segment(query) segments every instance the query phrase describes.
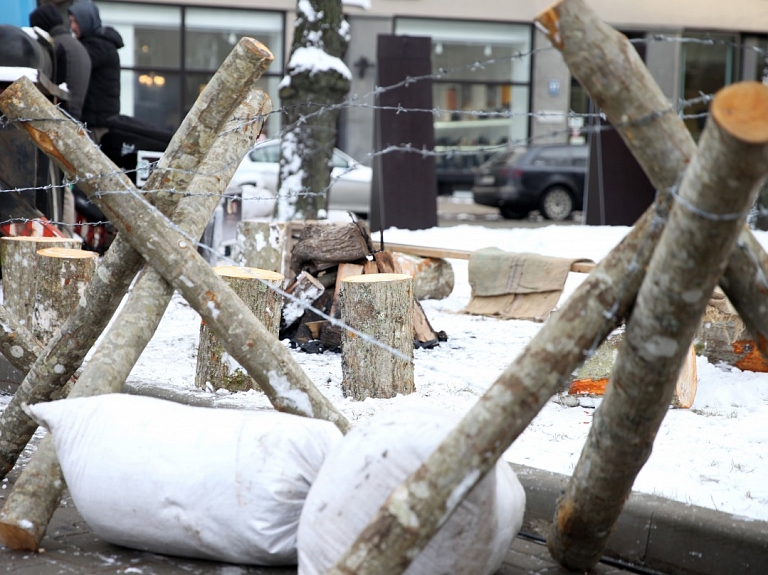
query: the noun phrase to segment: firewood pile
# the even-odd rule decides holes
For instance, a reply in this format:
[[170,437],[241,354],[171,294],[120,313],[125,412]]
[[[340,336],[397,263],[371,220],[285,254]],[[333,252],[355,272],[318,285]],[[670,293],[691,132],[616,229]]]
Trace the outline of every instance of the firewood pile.
[[[398,255],[386,250],[376,250],[366,223],[357,221],[352,223],[326,222],[293,222],[283,243],[286,254],[283,260],[286,264],[285,276],[293,279],[285,290],[292,298],[286,298],[283,309],[283,319],[279,339],[289,338],[294,346],[310,353],[321,353],[326,350],[340,351],[342,328],[323,316],[341,319],[339,302],[340,284],[344,278],[357,275],[387,273],[416,273],[401,268]],[[413,338],[415,347],[432,348],[447,340],[446,332],[434,330],[416,296],[414,297],[412,314],[414,330]]]

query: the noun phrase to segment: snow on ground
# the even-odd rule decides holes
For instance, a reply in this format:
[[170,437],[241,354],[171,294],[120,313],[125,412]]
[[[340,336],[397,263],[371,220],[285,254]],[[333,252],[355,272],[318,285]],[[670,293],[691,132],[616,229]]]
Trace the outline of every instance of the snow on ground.
[[[669,410],[658,435],[652,456],[636,480],[635,490],[757,519],[768,520],[768,426],[768,375],[712,366],[702,356],[698,359],[699,391],[692,410]],[[363,420],[376,413],[406,406],[437,405],[461,414],[470,408],[501,372],[520,353],[542,325],[526,321],[508,321],[460,314],[470,297],[466,261],[452,260],[457,282],[450,298],[422,303],[434,328],[446,331],[450,339],[433,350],[415,350],[415,381],[417,392],[406,397],[356,402],[341,396],[341,355],[335,354],[311,355],[295,351],[291,353],[321,390],[353,421]],[[385,233],[386,241],[471,250],[492,246],[507,250],[533,252],[546,255],[602,259],[628,231],[628,227],[551,226],[540,228],[491,229],[467,225],[421,231],[390,230]],[[586,400],[580,407],[566,407],[550,401],[505,455],[507,460],[568,475],[573,470],[590,427],[597,400]],[[131,379],[184,388],[193,388],[199,320],[193,310],[176,294],[156,334],[131,375]],[[266,399],[253,391],[231,397],[268,406]],[[579,284],[584,275],[570,274],[564,298]],[[768,246],[768,233],[756,232],[759,241]]]

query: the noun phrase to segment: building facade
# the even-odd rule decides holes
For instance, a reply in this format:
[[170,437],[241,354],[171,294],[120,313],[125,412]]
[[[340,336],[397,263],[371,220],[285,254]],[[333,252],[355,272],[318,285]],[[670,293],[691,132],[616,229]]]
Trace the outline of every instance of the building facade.
[[[489,150],[515,143],[577,140],[583,137],[580,118],[568,118],[568,111],[587,112],[587,97],[570,75],[560,56],[531,22],[536,14],[548,6],[548,1],[509,2],[502,0],[348,0],[345,10],[352,34],[345,60],[353,75],[350,102],[340,118],[339,146],[365,164],[374,150],[373,138],[376,44],[379,34],[429,36],[432,42],[433,96],[436,150]],[[127,46],[121,51],[122,67],[123,113],[174,129],[240,36],[248,35],[266,44],[276,58],[260,83],[279,109],[278,84],[284,73],[295,20],[296,0],[155,0],[133,1],[97,1],[104,23],[118,28]],[[605,20],[631,37],[665,94],[690,117],[686,121],[695,135],[701,128],[706,103],[679,104],[741,79],[761,79],[764,72],[768,7],[763,0],[736,0],[727,4],[718,0],[649,0],[639,3],[592,0],[588,2]],[[279,132],[279,115],[275,113],[266,127],[269,136]]]

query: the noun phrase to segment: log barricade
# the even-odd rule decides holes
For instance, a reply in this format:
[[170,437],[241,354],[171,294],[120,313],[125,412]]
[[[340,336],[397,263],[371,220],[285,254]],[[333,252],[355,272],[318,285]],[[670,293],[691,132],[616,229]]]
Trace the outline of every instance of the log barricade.
[[42,249],[49,247],[58,247],[74,249],[80,248],[82,244],[81,240],[69,238],[16,236],[0,238],[0,263],[2,267],[3,283],[3,303],[7,310],[23,325],[31,329],[36,289],[36,273],[38,257],[37,252]]
[[415,391],[413,371],[413,327],[412,323],[413,281],[409,275],[380,273],[349,276],[340,281],[340,301],[341,319],[348,326],[398,351],[398,356],[348,329],[342,332],[342,355],[343,391],[345,396],[360,400],[370,397],[377,398],[391,398],[398,394],[407,394]]
[[90,251],[57,247],[51,247],[37,251],[36,288],[34,307],[32,317],[32,333],[43,343],[47,342],[50,338],[64,323],[77,305],[87,305],[84,294],[93,277],[97,266],[98,254]]
[[[282,295],[275,288],[279,288],[284,280],[282,275],[274,271],[234,266],[221,266],[213,268],[227,283],[274,337],[278,336],[281,318]],[[226,352],[218,337],[210,331],[203,320],[200,330],[195,385],[200,388],[213,390],[224,389],[234,392],[260,388],[238,363]]]

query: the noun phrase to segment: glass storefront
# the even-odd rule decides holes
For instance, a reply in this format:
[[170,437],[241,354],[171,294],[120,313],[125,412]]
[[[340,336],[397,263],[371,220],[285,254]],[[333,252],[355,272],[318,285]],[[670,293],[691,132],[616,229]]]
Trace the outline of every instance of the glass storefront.
[[[126,47],[120,51],[122,69],[121,94],[121,112],[160,127],[175,130],[206,84],[242,36],[254,37],[268,47],[276,58],[258,85],[270,95],[276,109],[278,105],[277,85],[283,75],[284,14],[280,12],[222,9],[106,2],[100,2],[99,7],[103,24],[116,28],[122,36]],[[264,133],[276,133],[279,129],[279,117],[274,113],[265,126]]]
[[[515,143],[525,144],[529,136],[529,125],[531,62],[528,54],[531,48],[532,28],[526,24],[399,18],[395,21],[395,33],[399,35],[428,36],[432,38],[432,71],[438,76],[433,79],[433,104],[437,111],[434,125],[436,151],[446,153],[437,160],[439,168],[470,169],[482,162],[499,149]],[[456,166],[444,166],[446,162]]]

